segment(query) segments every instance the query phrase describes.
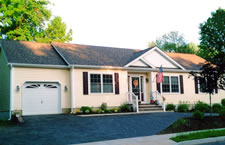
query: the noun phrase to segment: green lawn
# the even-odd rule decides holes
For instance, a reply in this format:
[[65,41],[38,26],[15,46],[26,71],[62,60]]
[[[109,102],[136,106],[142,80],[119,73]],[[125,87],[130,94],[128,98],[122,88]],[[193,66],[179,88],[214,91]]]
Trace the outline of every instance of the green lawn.
[[195,132],[186,134],[182,134],[178,135],[175,137],[169,138],[172,140],[176,142],[180,142],[190,140],[201,139],[205,138],[216,137],[225,136],[225,129],[221,129],[223,130],[211,130],[207,131]]

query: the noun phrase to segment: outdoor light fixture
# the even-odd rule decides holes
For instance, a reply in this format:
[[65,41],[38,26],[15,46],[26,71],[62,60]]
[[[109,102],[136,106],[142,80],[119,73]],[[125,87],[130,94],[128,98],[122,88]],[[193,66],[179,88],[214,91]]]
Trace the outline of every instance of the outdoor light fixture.
[[17,93],[20,89],[20,86],[18,84],[16,87],[16,88]]
[[68,87],[66,86],[64,88],[66,92],[68,89]]

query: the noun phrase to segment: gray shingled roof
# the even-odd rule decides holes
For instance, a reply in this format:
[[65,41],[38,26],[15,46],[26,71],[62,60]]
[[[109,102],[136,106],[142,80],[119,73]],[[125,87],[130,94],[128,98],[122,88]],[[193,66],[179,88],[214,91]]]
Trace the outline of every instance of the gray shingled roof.
[[138,50],[121,48],[103,47],[97,46],[81,45],[77,44],[59,43],[52,43],[69,62],[70,64],[77,65],[88,65],[107,66],[118,66],[122,67],[147,51],[147,49],[142,51]]
[[66,65],[66,63],[64,61],[56,52],[52,47],[51,44],[42,43],[30,42],[23,41],[7,40],[0,40],[0,43],[2,47],[3,48],[9,63],[16,63],[33,64],[37,64],[56,65]]
[[[86,65],[109,66],[117,66],[122,67],[129,63],[133,60],[150,50],[151,48],[139,50],[120,48],[106,47],[85,45],[64,43],[60,43],[52,43],[55,47],[68,62],[72,65]],[[0,40],[0,42],[3,48],[9,63],[15,63],[34,64],[57,65],[67,65],[61,56],[55,50],[50,44],[42,43],[31,42],[8,40]],[[188,70],[199,70],[200,67],[199,64],[204,62],[205,60],[197,56],[192,54],[172,53],[165,53],[170,57],[178,63]]]

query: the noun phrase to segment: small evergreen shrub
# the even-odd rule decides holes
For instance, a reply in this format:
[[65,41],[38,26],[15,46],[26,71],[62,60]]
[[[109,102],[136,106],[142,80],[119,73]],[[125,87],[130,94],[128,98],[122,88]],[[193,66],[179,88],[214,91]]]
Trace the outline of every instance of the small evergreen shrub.
[[189,105],[184,103],[183,104],[179,104],[177,108],[177,111],[180,112],[188,112],[189,110]]
[[223,106],[225,106],[225,98],[221,100],[222,107]]
[[193,118],[199,120],[203,120],[204,118],[204,112],[202,112],[198,110],[196,110],[196,111],[192,113]]
[[210,110],[210,106],[207,104],[200,101],[199,101],[194,105],[194,109],[195,111],[199,110],[201,112],[209,112]]
[[219,112],[219,116],[224,120],[225,120],[225,109],[221,109]]
[[100,109],[106,111],[107,109],[107,103],[102,103],[100,107]]
[[213,112],[218,113],[221,109],[221,105],[218,103],[216,103],[212,105],[212,108]]
[[167,104],[166,109],[166,111],[175,111],[176,106],[173,104]]
[[80,109],[80,112],[83,113],[88,114],[93,112],[92,109],[92,107],[84,106],[83,105]]
[[131,105],[126,103],[124,104],[123,104],[119,107],[121,112],[132,112],[132,110],[133,110]]

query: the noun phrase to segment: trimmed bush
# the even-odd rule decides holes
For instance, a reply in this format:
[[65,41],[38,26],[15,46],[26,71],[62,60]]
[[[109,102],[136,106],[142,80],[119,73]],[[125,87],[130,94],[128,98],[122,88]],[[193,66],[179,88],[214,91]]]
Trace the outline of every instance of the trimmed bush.
[[176,107],[174,104],[167,104],[166,109],[166,111],[175,111]]
[[102,109],[97,109],[95,112],[99,114],[102,113]]
[[195,111],[199,110],[201,112],[209,112],[210,110],[210,106],[207,104],[200,101],[199,101],[194,105],[194,109]]
[[118,113],[119,112],[119,108],[113,108],[109,110],[113,113]]
[[225,106],[225,98],[221,100],[222,107],[223,106]]
[[107,109],[107,104],[106,103],[102,103],[100,107],[100,109],[106,111]]
[[121,112],[132,112],[132,110],[133,110],[131,105],[126,103],[124,104],[123,104],[119,107]]
[[193,118],[199,120],[203,120],[204,118],[204,112],[202,112],[198,110],[192,113]]
[[225,109],[221,109],[219,112],[219,116],[224,120],[225,120]]
[[177,111],[180,112],[188,112],[189,110],[189,105],[187,104],[179,104],[177,108]]
[[218,113],[221,109],[221,105],[218,103],[216,103],[212,105],[212,108],[213,112]]
[[83,105],[80,109],[81,114],[82,113],[84,113],[88,114],[93,112],[92,109],[92,107],[84,106]]

